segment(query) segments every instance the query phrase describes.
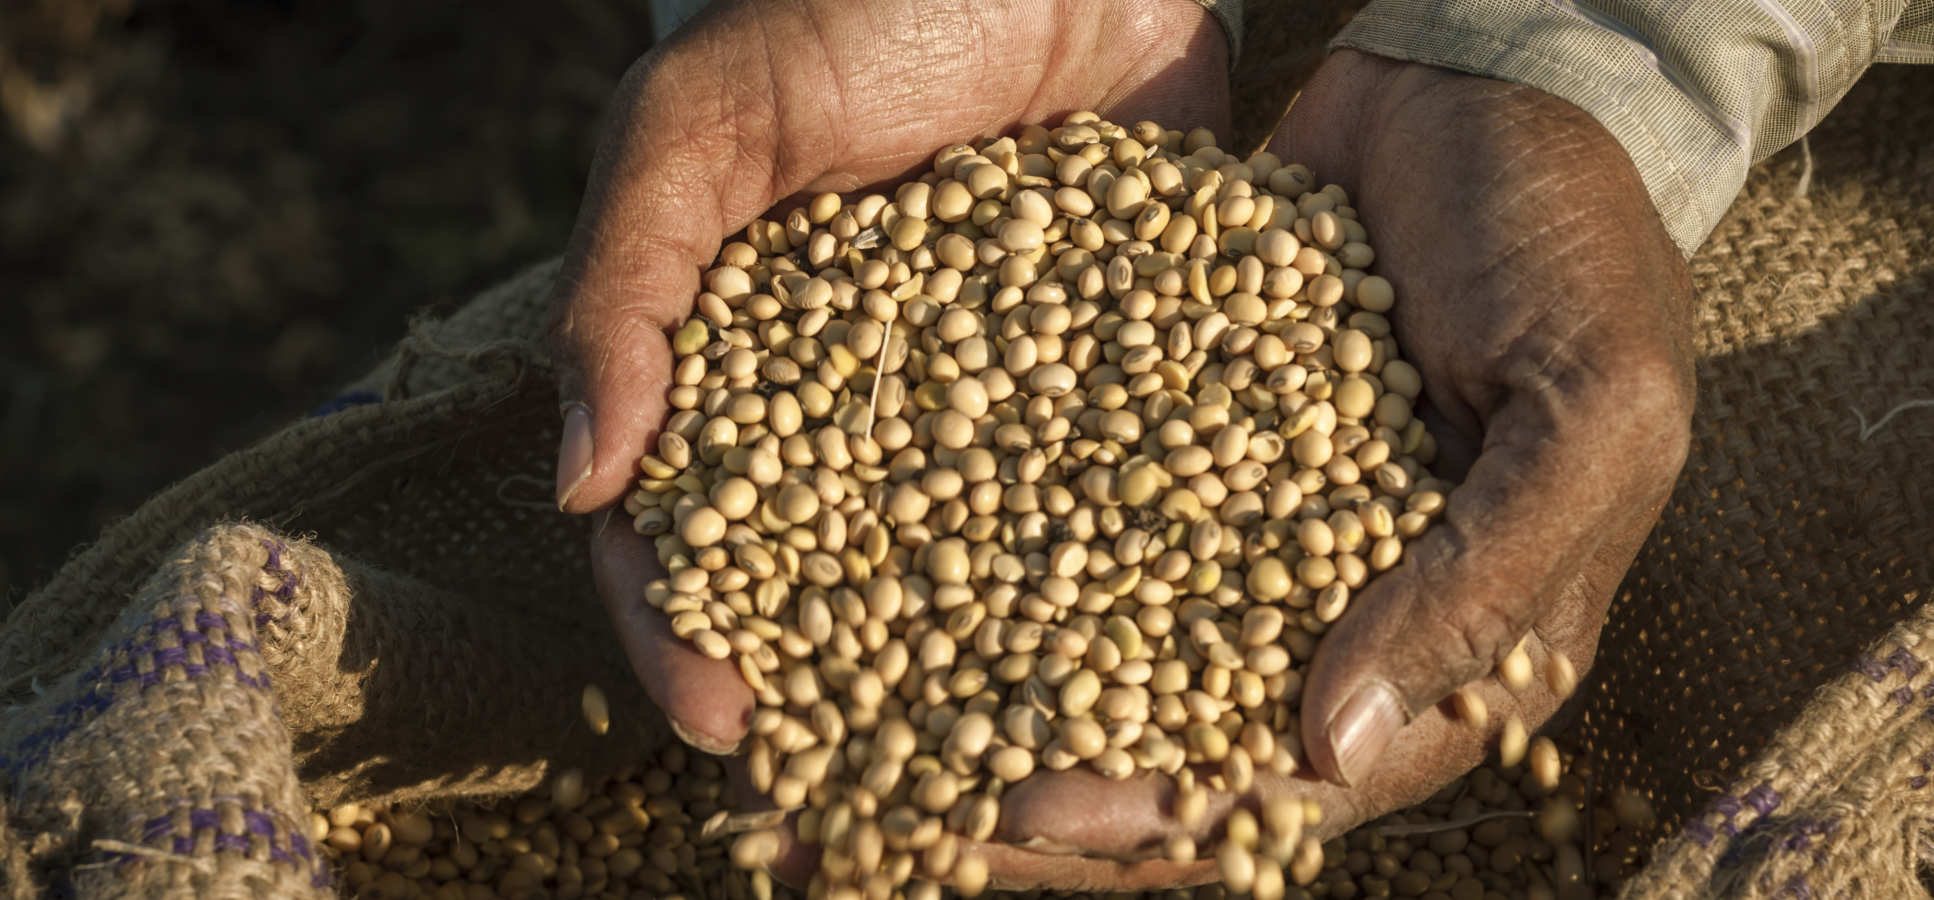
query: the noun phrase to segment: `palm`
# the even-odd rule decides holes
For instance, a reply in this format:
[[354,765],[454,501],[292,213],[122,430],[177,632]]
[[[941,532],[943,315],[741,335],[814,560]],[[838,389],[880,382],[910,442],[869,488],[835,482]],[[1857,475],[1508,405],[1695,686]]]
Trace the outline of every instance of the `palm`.
[[[598,466],[563,507],[585,512],[611,504],[629,488],[637,460],[664,419],[671,356],[659,327],[681,319],[691,307],[699,267],[709,263],[720,239],[788,196],[806,190],[846,190],[900,176],[941,146],[1086,107],[1129,121],[1142,116],[1177,125],[1226,122],[1225,49],[1219,28],[1192,0],[1100,5],[1092,15],[1070,15],[1058,6],[861,2],[806,6],[723,5],[635,65],[621,89],[559,284],[565,292],[561,339],[588,371],[575,373],[599,409]],[[592,549],[599,585],[635,667],[659,704],[702,746],[728,747],[742,732],[751,697],[730,667],[706,660],[670,638],[661,618],[637,601],[655,565],[647,543],[619,528],[602,530]],[[645,254],[662,256],[666,265],[638,271]]]
[[[736,167],[719,204],[725,230],[735,229],[796,191],[849,190],[897,178],[947,144],[1008,131],[1020,124],[1052,120],[1076,109],[1095,109],[1123,122],[1150,118],[1169,127],[1227,126],[1226,50],[1220,29],[1190,0],[1101,5],[1093,15],[1071,15],[1055,4],[961,4],[864,0],[806,14],[782,16],[759,4],[727,4],[640,62],[626,82],[654,79],[684,85],[726,82],[730,85],[698,119],[711,127],[683,136],[685,147],[670,149],[698,167]],[[622,183],[629,154],[669,149],[637,143],[621,120],[605,150],[611,176]],[[645,122],[653,111],[633,107],[624,115]],[[680,92],[666,101],[687,104],[694,98]]]
[[[1226,51],[1222,31],[1194,0],[1129,3],[1094,0],[1055,4],[964,4],[878,0],[821,0],[801,4],[722,4],[636,64],[621,86],[559,281],[559,340],[565,361],[562,395],[588,408],[578,445],[560,448],[559,506],[578,514],[610,507],[632,487],[637,464],[665,419],[671,356],[664,332],[690,312],[700,269],[711,261],[722,238],[801,191],[847,191],[900,178],[943,146],[1090,108],[1119,121],[1156,120],[1170,127],[1227,127]],[[643,586],[657,571],[651,546],[615,517],[598,530],[591,549],[598,588],[639,678],[682,735],[703,750],[728,751],[744,734],[753,699],[734,666],[702,657],[671,634],[664,617],[642,602]],[[1034,882],[1067,877],[1053,861],[1001,848],[987,848],[998,877]]]

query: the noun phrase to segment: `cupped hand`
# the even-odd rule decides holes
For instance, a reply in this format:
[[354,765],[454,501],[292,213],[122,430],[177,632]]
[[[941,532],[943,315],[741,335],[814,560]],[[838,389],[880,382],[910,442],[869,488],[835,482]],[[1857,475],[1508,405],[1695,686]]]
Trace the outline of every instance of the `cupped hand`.
[[[556,292],[564,422],[557,475],[558,506],[571,514],[610,508],[632,489],[639,463],[666,417],[671,355],[666,333],[690,313],[702,269],[714,259],[722,239],[771,207],[800,192],[845,191],[904,175],[940,147],[1089,108],[1124,122],[1150,118],[1172,127],[1227,126],[1226,40],[1216,22],[1193,0],[955,3],[942,0],[794,0],[720,3],[635,64],[617,93]],[[614,516],[592,543],[597,582],[634,669],[683,737],[702,750],[728,752],[743,736],[753,698],[731,663],[706,659],[672,636],[662,617],[643,602],[643,586],[653,571],[651,547]]]
[[[1394,333],[1427,388],[1420,410],[1438,443],[1435,473],[1458,483],[1442,520],[1406,550],[1405,561],[1360,593],[1321,641],[1302,695],[1301,738],[1311,766],[1289,778],[1259,777],[1258,794],[1293,790],[1323,803],[1325,837],[1379,814],[1418,802],[1480,762],[1508,714],[1536,729],[1563,700],[1540,679],[1515,695],[1490,675],[1521,638],[1537,670],[1561,653],[1581,672],[1589,667],[1613,591],[1660,513],[1687,453],[1693,392],[1689,277],[1626,153],[1597,122],[1569,103],[1531,88],[1345,51],[1330,57],[1300,96],[1270,149],[1347,189],[1377,252],[1373,270],[1395,286]],[[1001,837],[1036,849],[1124,861],[1114,877],[1086,878],[1090,886],[1143,885],[1149,863],[1172,834],[1188,832],[1172,818],[1170,780],[1155,775],[1122,783],[1072,771],[1023,781],[1005,795]],[[1447,695],[1467,685],[1488,703],[1488,726],[1481,732],[1448,714]],[[1201,864],[1164,870],[1177,883],[1210,879],[1214,870]],[[1257,799],[1221,797],[1216,812]],[[1196,836],[1213,835],[1213,813]]]

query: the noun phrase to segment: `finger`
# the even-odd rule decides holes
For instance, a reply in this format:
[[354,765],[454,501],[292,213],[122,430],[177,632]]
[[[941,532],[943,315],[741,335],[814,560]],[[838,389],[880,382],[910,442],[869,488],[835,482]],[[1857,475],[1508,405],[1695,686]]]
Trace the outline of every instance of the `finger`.
[[634,532],[621,516],[612,516],[592,535],[593,578],[636,676],[682,739],[698,749],[718,755],[733,752],[745,734],[753,706],[753,693],[733,663],[706,657],[672,633],[667,618],[644,599],[644,586],[661,574],[650,541]]
[[[634,147],[631,127],[602,147],[557,286],[560,317],[554,329],[560,357],[560,392],[565,419],[556,475],[557,501],[564,511],[583,514],[619,500],[635,476],[636,466],[665,418],[672,359],[667,331],[688,315],[697,292],[700,269],[714,253],[724,228],[709,170],[693,164],[682,179],[670,180],[665,166],[683,162],[685,150]],[[645,120],[660,119],[659,104],[647,97],[640,100]],[[639,122],[639,127],[666,126],[664,122]]]
[[[1203,785],[1207,802],[1199,817],[1187,823],[1178,818],[1176,781],[1164,773],[1144,773],[1117,781],[1086,769],[1036,773],[1006,790],[997,839],[1020,848],[1051,855],[1076,855],[1131,862],[1163,858],[1173,840],[1190,839],[1199,858],[1212,856],[1227,816],[1239,806],[1256,811],[1264,798],[1285,794],[1314,800],[1323,811],[1323,820],[1310,832],[1323,840],[1343,833],[1365,819],[1390,807],[1381,798],[1411,794],[1420,789],[1405,782],[1406,776],[1435,775],[1441,764],[1429,757],[1450,756],[1473,761],[1481,751],[1483,734],[1466,729],[1460,734],[1447,728],[1443,713],[1429,713],[1419,721],[1416,737],[1431,739],[1428,749],[1404,748],[1401,753],[1418,755],[1416,770],[1392,772],[1390,778],[1349,791],[1302,771],[1285,776],[1266,770],[1255,773],[1252,788],[1240,795],[1207,787],[1218,768],[1212,765],[1197,768],[1197,783]],[[1441,779],[1422,786],[1424,793],[1463,770],[1446,768]]]
[[982,843],[964,847],[962,853],[983,856],[990,874],[989,886],[1004,891],[1044,890],[1131,892],[1161,891],[1181,886],[1204,884],[1215,879],[1215,865],[1212,859],[1183,864],[1161,859],[1122,861],[1092,857],[1070,856],[1031,851],[1025,848],[996,843]]
[[[1214,878],[1213,862],[1180,864],[1158,859],[1110,859],[1093,856],[1072,856],[1061,850],[1044,850],[1040,841],[1015,845],[999,834],[994,841],[958,840],[953,872],[937,873],[925,867],[926,857],[913,877],[951,883],[962,868],[956,860],[974,857],[985,867],[990,887],[1006,890],[1155,890],[1205,882]],[[796,814],[771,830],[778,836],[778,851],[767,869],[776,879],[795,887],[805,886],[818,868],[822,847],[801,842],[796,831]],[[742,810],[770,809],[770,800],[751,788],[743,764],[736,760],[728,762],[728,773]]]
[[[777,838],[777,849],[765,870],[775,879],[794,888],[804,888],[818,866],[820,847],[801,842],[797,834],[797,811],[786,815],[783,821],[769,828]],[[752,782],[745,756],[724,760],[731,809],[742,814],[775,809],[772,798],[758,791]],[[725,839],[735,840],[736,836]]]
[[699,291],[701,271],[716,255],[721,239],[804,181],[780,166],[781,136],[775,127],[770,67],[734,65],[738,50],[754,57],[759,30],[729,46],[721,33],[742,25],[748,10],[741,4],[714,15],[633,65],[616,93],[556,287],[554,332],[565,421],[556,476],[558,506],[567,512],[585,513],[620,500],[664,418],[672,358],[668,332],[686,320]]
[[[1452,492],[1443,518],[1405,550],[1404,562],[1358,596],[1320,642],[1303,697],[1302,723],[1312,764],[1319,773],[1342,784],[1361,783],[1404,723],[1457,688],[1489,672],[1535,623],[1548,622],[1595,628],[1620,573],[1655,519],[1684,457],[1689,420],[1668,367],[1623,363],[1646,355],[1611,353],[1618,366],[1559,359],[1545,352],[1513,351],[1501,365],[1498,380],[1506,400],[1485,425],[1485,441],[1462,486]],[[1563,590],[1584,572],[1595,591]]]
[[818,867],[820,847],[800,842],[794,829],[795,813],[783,824],[773,829],[779,838],[779,849],[772,863],[767,866],[767,870],[776,880],[795,888],[804,888]]
[[[987,873],[987,884],[996,890],[1149,891],[1204,883],[1214,878],[1213,861],[1179,864],[1160,859],[1117,860],[1090,856],[1075,856],[1038,849],[1039,844],[1016,846],[997,838],[986,842],[961,839],[957,843],[954,869],[936,879],[952,885],[963,867],[957,861],[974,857]],[[818,868],[822,847],[801,842],[794,828],[797,814],[773,829],[779,840],[779,850],[767,870],[778,880],[795,887],[806,886]],[[924,867],[925,858],[913,878],[920,880],[935,880],[936,873]]]
[[1083,767],[1057,772],[1043,770],[1012,786],[1003,794],[998,836],[1000,841],[1047,854],[1096,856],[1125,862],[1162,858],[1170,842],[1178,837],[1207,838],[1213,824],[1224,819],[1235,801],[1232,795],[1216,792],[1202,820],[1185,825],[1175,815],[1176,781],[1166,774],[1147,772],[1124,779],[1110,779]]
[[[1267,770],[1256,772],[1252,789],[1239,796],[1208,788],[1214,767],[1198,769],[1197,783],[1205,786],[1208,801],[1199,819],[1185,824],[1177,819],[1174,779],[1155,773],[1114,781],[1084,769],[1036,773],[1005,791],[997,841],[1038,856],[1059,857],[1065,873],[1078,864],[1098,860],[1128,865],[1158,863],[1171,840],[1190,838],[1197,860],[1212,860],[1222,838],[1227,817],[1239,806],[1256,812],[1266,800],[1284,795],[1315,802],[1321,816],[1302,833],[1323,842],[1339,836],[1382,814],[1419,804],[1481,760],[1495,743],[1507,716],[1531,722],[1546,716],[1564,698],[1542,687],[1515,694],[1488,677],[1468,686],[1490,711],[1482,722],[1457,718],[1446,703],[1422,711],[1387,752],[1383,764],[1355,788],[1342,788],[1303,770],[1284,776]],[[1025,870],[1048,882],[1019,882],[1022,887],[1066,886],[1068,875],[1057,877],[1039,858],[1027,857]],[[1215,877],[1205,862],[1176,866],[1170,884],[1188,884]],[[1083,886],[1109,890],[1124,889],[1124,884],[1089,881]],[[1589,656],[1589,646],[1564,648],[1568,654]]]

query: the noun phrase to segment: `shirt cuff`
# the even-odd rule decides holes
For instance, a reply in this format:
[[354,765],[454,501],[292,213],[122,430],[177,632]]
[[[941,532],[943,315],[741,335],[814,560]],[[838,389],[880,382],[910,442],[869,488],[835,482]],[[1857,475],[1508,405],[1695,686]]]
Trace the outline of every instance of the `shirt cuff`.
[[1544,90],[1582,108],[1608,129],[1631,157],[1673,241],[1690,257],[1730,205],[1747,177],[1754,135],[1749,124],[1675,84],[1655,52],[1616,23],[1599,22],[1573,3],[1418,0],[1377,0],[1357,15],[1331,45],[1518,83]]

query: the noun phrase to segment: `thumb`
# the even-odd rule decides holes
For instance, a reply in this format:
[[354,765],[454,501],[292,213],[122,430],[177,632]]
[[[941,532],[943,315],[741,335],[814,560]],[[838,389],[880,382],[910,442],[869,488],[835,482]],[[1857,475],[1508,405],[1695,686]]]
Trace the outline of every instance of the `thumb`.
[[[1483,447],[1460,486],[1450,493],[1443,517],[1406,548],[1403,563],[1379,578],[1322,637],[1304,693],[1301,720],[1311,764],[1320,776],[1343,785],[1362,785],[1404,725],[1458,688],[1487,675],[1535,625],[1544,648],[1589,656],[1613,590],[1657,517],[1686,451],[1683,435],[1668,426],[1677,411],[1665,409],[1678,394],[1669,381],[1653,382],[1642,366],[1611,380],[1579,373],[1554,374],[1527,359],[1502,364],[1508,396],[1486,424]],[[1617,397],[1659,397],[1660,416],[1635,415],[1623,425],[1605,425]]]
[[555,290],[556,319],[553,332],[560,362],[560,407],[564,420],[556,476],[556,499],[561,510],[581,514],[613,504],[629,490],[641,458],[665,418],[673,357],[667,332],[689,315],[701,272],[725,231],[712,173],[702,166],[680,165],[688,151],[680,148],[639,146],[643,135],[660,133],[673,113],[657,100],[655,67],[649,59],[632,70],[619,94],[620,114],[606,132]]
[[673,359],[670,335],[691,314],[703,270],[718,252],[721,240],[797,185],[777,171],[787,137],[771,124],[775,100],[770,74],[756,66],[734,70],[726,63],[758,34],[740,36],[735,49],[720,35],[749,13],[742,4],[714,11],[634,64],[616,91],[555,290],[553,339],[558,352],[561,410],[564,420],[555,481],[559,508],[581,515],[621,500],[637,476],[637,460],[650,449],[667,414]]

